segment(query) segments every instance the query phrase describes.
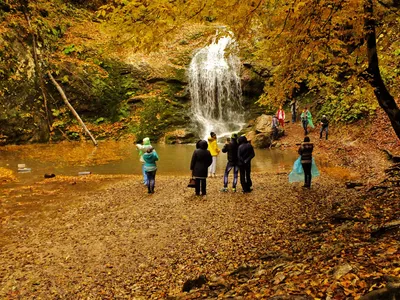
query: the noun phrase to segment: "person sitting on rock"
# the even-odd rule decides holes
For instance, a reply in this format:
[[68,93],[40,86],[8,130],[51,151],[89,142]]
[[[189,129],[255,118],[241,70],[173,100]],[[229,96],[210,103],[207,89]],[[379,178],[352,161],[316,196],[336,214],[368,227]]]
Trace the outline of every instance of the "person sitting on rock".
[[274,115],[272,119],[271,127],[272,129],[272,134],[273,140],[277,140],[278,138],[279,129],[278,131],[279,126],[279,122],[278,119],[276,115]]

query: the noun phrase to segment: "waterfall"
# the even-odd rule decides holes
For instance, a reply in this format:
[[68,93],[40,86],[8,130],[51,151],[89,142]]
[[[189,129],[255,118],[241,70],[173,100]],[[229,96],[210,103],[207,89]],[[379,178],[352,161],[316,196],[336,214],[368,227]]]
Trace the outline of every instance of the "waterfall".
[[199,50],[192,59],[189,69],[189,86],[191,98],[191,109],[194,121],[199,127],[198,131],[200,138],[208,137],[210,132],[213,131],[220,137],[230,135],[231,132],[237,132],[244,126],[244,117],[242,105],[242,95],[241,84],[239,74],[241,64],[239,58],[235,54],[237,51],[237,45],[235,40],[228,36],[215,39],[211,44]]

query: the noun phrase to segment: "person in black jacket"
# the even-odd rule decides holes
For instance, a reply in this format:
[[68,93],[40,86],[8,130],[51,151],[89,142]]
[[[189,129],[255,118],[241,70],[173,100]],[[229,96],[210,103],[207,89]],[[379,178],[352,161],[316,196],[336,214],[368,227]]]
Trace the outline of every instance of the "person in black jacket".
[[304,142],[303,142],[298,150],[298,152],[301,156],[301,162],[304,172],[305,179],[305,183],[303,187],[308,188],[312,187],[311,186],[311,173],[312,161],[313,143],[310,142],[310,138],[308,136],[304,138]]
[[327,115],[323,115],[320,123],[321,127],[320,132],[320,139],[322,139],[323,133],[325,130],[326,134],[326,141],[328,138],[328,130],[329,122],[326,116]]
[[212,157],[210,153],[207,149],[208,148],[208,144],[205,140],[201,140],[196,143],[196,149],[193,153],[191,161],[190,169],[192,170],[192,175],[195,179],[195,191],[196,195],[200,195],[200,189],[201,191],[201,195],[206,195],[206,180],[208,171],[208,167],[212,164]]
[[239,147],[238,148],[238,163],[240,174],[240,180],[243,192],[243,193],[247,193],[251,192],[252,183],[251,178],[251,160],[255,157],[255,153],[253,148],[251,144],[247,140],[245,136],[241,136],[238,140]]
[[233,175],[234,175],[232,187],[232,191],[236,193],[236,187],[238,179],[238,170],[239,172],[238,163],[238,150],[237,135],[235,132],[231,137],[230,141],[228,143],[228,139],[222,150],[223,153],[227,153],[227,157],[228,161],[226,167],[224,175],[224,186],[222,190],[220,191],[225,192],[229,191],[228,190],[228,177],[231,170],[233,169]]

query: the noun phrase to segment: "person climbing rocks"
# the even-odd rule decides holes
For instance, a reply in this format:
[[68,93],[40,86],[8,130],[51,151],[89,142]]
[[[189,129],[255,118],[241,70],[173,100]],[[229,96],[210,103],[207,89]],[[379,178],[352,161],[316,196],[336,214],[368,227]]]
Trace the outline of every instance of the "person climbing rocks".
[[250,144],[245,136],[241,136],[238,140],[239,147],[238,148],[238,163],[240,174],[240,181],[242,188],[242,193],[248,193],[252,191],[251,168],[251,161],[255,156],[254,147]]
[[150,139],[148,137],[144,137],[146,138],[143,138],[143,144],[136,144],[136,146],[139,151],[140,161],[142,164],[143,183],[146,185],[148,184],[147,176],[144,168],[144,164],[143,155],[146,151],[148,148],[152,147],[150,143]]
[[303,142],[300,147],[299,146],[298,152],[301,157],[301,162],[304,172],[304,186],[302,187],[309,188],[311,187],[311,182],[312,174],[311,176],[312,161],[313,143],[310,142],[310,138],[306,135]]
[[222,150],[223,153],[227,153],[227,163],[226,168],[224,174],[224,186],[222,190],[220,191],[225,192],[229,191],[228,190],[228,177],[231,170],[233,169],[233,176],[232,191],[236,193],[236,187],[238,179],[238,173],[239,169],[238,164],[238,149],[237,134],[235,133],[233,134],[232,134],[230,139],[227,139],[227,140]]
[[272,129],[272,134],[273,140],[277,140],[278,139],[278,135],[279,131],[278,130],[279,126],[279,122],[277,117],[275,114],[272,119],[271,127]]
[[217,137],[215,133],[211,131],[210,136],[208,139],[208,150],[210,151],[212,158],[212,163],[209,169],[209,176],[212,177],[216,177],[216,172],[217,158],[218,154],[219,156],[220,150],[218,147],[217,141]]
[[323,115],[320,123],[321,127],[320,132],[320,139],[322,139],[323,134],[324,130],[326,134],[326,141],[328,138],[328,131],[329,121],[326,116],[327,115]]
[[199,196],[201,190],[201,195],[206,196],[206,184],[207,172],[209,167],[212,163],[213,160],[210,151],[207,150],[208,144],[206,140],[201,140],[196,143],[196,148],[193,153],[190,166],[190,169],[195,180],[195,195]]
[[147,177],[147,181],[148,193],[150,194],[154,193],[155,183],[155,179],[157,168],[156,163],[159,159],[158,155],[154,148],[153,147],[149,147],[143,155],[144,165],[145,172]]
[[285,118],[285,113],[283,109],[282,110],[282,106],[280,106],[276,114],[277,117],[280,125],[283,129],[284,128]]

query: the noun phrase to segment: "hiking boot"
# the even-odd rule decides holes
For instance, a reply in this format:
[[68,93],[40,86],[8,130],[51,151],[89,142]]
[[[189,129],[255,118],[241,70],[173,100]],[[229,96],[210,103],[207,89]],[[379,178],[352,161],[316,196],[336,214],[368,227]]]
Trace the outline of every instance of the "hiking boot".
[[225,187],[220,190],[222,192],[228,192],[228,189]]
[[236,193],[234,192],[236,192],[236,188],[232,188],[232,192]]

